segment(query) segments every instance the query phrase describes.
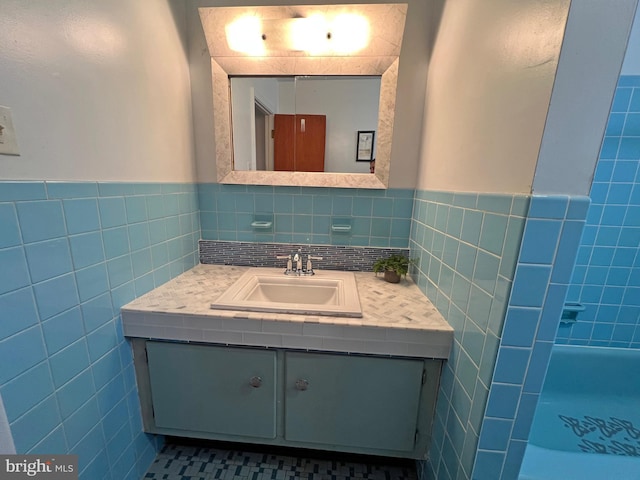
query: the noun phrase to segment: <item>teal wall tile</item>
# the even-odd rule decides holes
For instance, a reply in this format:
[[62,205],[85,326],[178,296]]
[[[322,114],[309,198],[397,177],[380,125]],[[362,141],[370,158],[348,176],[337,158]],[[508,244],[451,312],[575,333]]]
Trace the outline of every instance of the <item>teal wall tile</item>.
[[76,282],[78,287],[78,293],[80,302],[84,302],[96,296],[109,291],[109,285],[108,274],[106,266],[103,262],[95,265],[75,271]]
[[128,223],[132,223],[143,222],[148,219],[146,201],[145,197],[140,195],[141,196],[129,196],[125,197],[125,205],[127,220]]
[[[470,478],[480,431],[484,420],[484,412],[502,331],[490,332],[490,321],[494,316],[497,322],[493,329],[501,330],[509,292],[503,289],[510,286],[510,277],[503,278],[500,272],[514,272],[524,226],[523,217],[528,206],[528,197],[486,194],[418,191],[415,196],[410,241],[411,255],[420,259],[413,278],[454,328],[454,347],[449,363],[455,378],[450,391],[439,398],[438,409],[446,427],[446,438],[450,440],[447,447],[439,448],[438,444],[444,440],[434,433],[434,443],[431,453],[438,479],[450,468],[455,468],[453,478]],[[458,420],[462,416],[465,422],[449,424],[452,412]],[[442,378],[441,393],[447,390],[446,373]],[[502,308],[491,309],[494,304],[506,305]],[[459,465],[463,457],[465,467]]]
[[46,190],[44,182],[22,182],[2,181],[0,184],[0,202],[12,202],[24,200],[45,200],[47,197]]
[[57,238],[65,236],[67,232],[65,225],[61,201],[55,200],[44,200],[46,201],[23,202],[17,202],[16,204],[23,241],[27,243]]
[[13,434],[16,451],[24,452],[28,451],[52,431],[59,425],[60,419],[56,398],[52,395],[36,406],[20,418],[14,422]]
[[[96,393],[90,369],[86,369],[58,390],[56,394],[60,409],[60,413],[63,419],[67,418],[74,413],[77,409],[91,398]],[[125,414],[121,419],[125,422],[127,417]]]
[[488,251],[497,255],[501,255],[508,221],[508,217],[503,215],[497,215],[489,213],[485,213],[480,238],[480,247]]
[[540,307],[543,305],[547,287],[549,283],[551,271],[551,267],[544,265],[520,265],[516,271],[511,297],[511,304],[517,306]]
[[553,261],[562,226],[562,222],[551,220],[543,220],[531,219],[526,224],[520,257],[520,261],[524,263],[545,264],[551,264]]
[[100,212],[101,227],[106,228],[124,225],[127,223],[124,199],[121,197],[110,197],[108,198],[99,198],[98,201],[99,212]]
[[567,210],[569,197],[567,196],[556,196],[550,195],[548,196],[534,196],[531,201],[528,216],[532,218],[555,219],[564,219]]
[[18,245],[22,243],[20,231],[18,224],[17,217],[14,205],[10,203],[0,204],[0,225],[2,225],[2,229],[0,229],[0,248],[5,248]]
[[147,222],[143,222],[128,226],[129,245],[132,251],[134,251],[150,246],[150,235],[149,226]]
[[130,251],[128,232],[127,226],[125,226],[102,230],[102,234],[105,256],[107,260],[124,255]]
[[4,340],[0,341],[0,362],[4,366],[0,371],[0,383],[3,384],[34,366],[46,358],[46,353],[40,329],[36,326],[25,330]]
[[0,323],[0,341],[23,330],[37,324],[39,320],[34,299],[31,288],[27,287],[4,294],[0,296],[0,312],[3,312],[3,319]]
[[461,237],[464,241],[472,245],[478,245],[483,221],[483,213],[475,210],[465,210]]
[[[0,358],[0,363],[11,367],[0,369],[0,389],[9,405],[15,391],[22,398],[20,418],[11,418],[10,428],[16,445],[25,452],[68,453],[81,439],[88,456],[80,461],[86,465],[103,465],[96,456],[108,448],[100,426],[117,418],[136,438],[143,434],[139,408],[129,409],[129,398],[136,398],[134,381],[128,381],[117,404],[127,406],[117,415],[99,411],[98,400],[101,391],[116,378],[124,378],[122,372],[132,372],[132,358],[116,313],[123,304],[194,265],[197,260],[200,219],[198,207],[198,187],[179,184],[159,184],[51,182],[0,182],[0,218],[4,227],[0,237],[0,262],[15,271],[10,279],[0,280],[0,309],[17,319],[0,323],[0,355],[11,355],[11,361]],[[147,271],[151,245],[166,253],[158,258],[154,275]],[[130,440],[124,449],[134,452],[133,436],[130,432]],[[147,455],[155,455],[155,443]],[[37,373],[45,376],[35,384]],[[83,438],[85,432],[100,432]],[[51,415],[50,406],[55,407],[56,415]],[[145,252],[132,257],[131,252]],[[101,472],[110,470],[108,464]]]
[[84,335],[84,328],[81,311],[79,307],[75,307],[42,323],[42,329],[47,351],[50,355],[73,343],[79,339]]
[[514,195],[509,195],[484,194],[482,195],[478,195],[477,205],[477,209],[492,212],[499,213],[507,215],[511,213],[511,208],[514,201]]
[[90,197],[94,198],[98,196],[98,185],[94,182],[46,182],[45,184],[48,198],[52,199],[59,198],[77,198]]
[[85,330],[88,333],[103,325],[110,320],[114,318],[114,310],[112,304],[110,293],[105,293],[85,302],[81,306]]
[[42,362],[6,383],[0,390],[8,421],[12,422],[31,409],[53,393],[54,389],[48,364],[46,362]]
[[11,275],[4,275],[0,276],[0,294],[12,291],[29,285],[30,281],[26,257],[22,247],[16,247],[0,250],[0,263],[5,271],[11,272]]
[[373,208],[372,215],[375,217],[391,217],[393,214],[393,199],[389,198],[373,198]]
[[98,214],[98,206],[96,198],[83,198],[81,199],[69,199],[63,200],[64,213],[67,229],[69,234],[74,234],[88,232],[100,229],[100,222]]

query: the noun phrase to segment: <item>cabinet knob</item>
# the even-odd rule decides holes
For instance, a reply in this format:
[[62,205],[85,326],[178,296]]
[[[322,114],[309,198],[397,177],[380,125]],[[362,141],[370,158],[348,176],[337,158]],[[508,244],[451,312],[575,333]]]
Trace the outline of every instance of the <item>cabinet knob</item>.
[[295,388],[300,391],[304,391],[308,389],[309,385],[309,384],[308,380],[304,379],[297,379],[295,383]]
[[259,376],[254,376],[250,378],[249,383],[252,387],[257,388],[261,387],[262,383],[262,378]]

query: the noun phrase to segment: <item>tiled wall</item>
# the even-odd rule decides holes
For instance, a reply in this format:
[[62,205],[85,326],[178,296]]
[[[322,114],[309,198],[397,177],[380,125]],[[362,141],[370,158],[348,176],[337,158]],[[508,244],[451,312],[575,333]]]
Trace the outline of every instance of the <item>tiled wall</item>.
[[518,476],[532,421],[559,323],[589,204],[588,197],[544,196],[533,196],[525,228],[503,330],[497,333],[500,338],[500,344],[481,430],[473,474],[473,479],[515,480]]
[[[322,244],[379,247],[407,248],[411,223],[414,189],[393,189],[383,190],[229,185],[217,184],[198,184],[198,190],[202,231],[202,238],[207,240],[307,244]],[[271,231],[255,230],[250,226],[256,214],[272,214],[274,224]],[[350,234],[331,232],[332,220],[350,218],[352,228]]]
[[569,301],[582,303],[587,309],[578,315],[576,324],[571,325],[560,325],[556,342],[584,345],[640,348],[640,256],[639,252],[640,236],[640,76],[621,76],[617,88],[590,195],[592,201],[568,296]]
[[143,434],[130,347],[123,337],[119,311],[122,305],[192,267],[198,260],[197,243],[199,235],[196,186],[188,184],[60,183],[53,182],[0,182],[0,327],[0,391],[18,453],[75,453],[79,455],[80,479],[140,479],[156,454],[155,439]]
[[411,256],[418,259],[417,270],[412,274],[415,280],[455,330],[452,354],[444,368],[437,405],[429,463],[424,464],[426,477],[440,480],[455,479],[470,479],[506,309],[529,202],[529,198],[524,196],[496,195],[418,191],[415,200],[410,246]]

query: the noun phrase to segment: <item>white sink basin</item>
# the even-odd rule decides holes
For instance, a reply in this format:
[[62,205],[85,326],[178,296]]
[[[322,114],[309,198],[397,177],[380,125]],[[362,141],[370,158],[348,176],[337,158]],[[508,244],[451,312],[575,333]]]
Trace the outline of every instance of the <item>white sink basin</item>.
[[362,313],[355,278],[353,272],[333,271],[318,271],[312,276],[285,276],[282,269],[256,267],[249,269],[226,291],[210,306],[213,309],[303,314],[337,316],[362,317]]

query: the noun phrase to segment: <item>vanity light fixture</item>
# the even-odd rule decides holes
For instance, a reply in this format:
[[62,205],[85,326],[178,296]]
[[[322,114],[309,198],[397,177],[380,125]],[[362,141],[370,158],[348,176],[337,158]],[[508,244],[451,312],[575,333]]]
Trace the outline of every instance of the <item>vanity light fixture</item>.
[[253,16],[243,16],[235,20],[225,27],[226,38],[230,49],[234,51],[257,57],[265,55],[266,51],[264,42],[261,37],[262,35],[261,18]]
[[225,27],[226,38],[230,49],[251,56],[265,56],[268,51],[301,51],[313,56],[319,56],[324,54],[335,55],[345,55],[352,54],[366,47],[369,41],[369,22],[364,16],[355,14],[339,14],[329,20],[320,13],[304,18],[265,19],[254,16],[244,16],[236,19]]

